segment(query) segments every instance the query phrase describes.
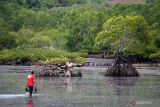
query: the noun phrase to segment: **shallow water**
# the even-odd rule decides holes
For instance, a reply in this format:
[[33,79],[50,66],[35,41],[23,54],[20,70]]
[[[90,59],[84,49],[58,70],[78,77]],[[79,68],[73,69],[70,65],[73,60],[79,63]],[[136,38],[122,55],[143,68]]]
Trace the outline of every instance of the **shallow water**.
[[104,77],[101,71],[83,71],[83,77],[81,78],[36,78],[37,84],[38,93],[32,96],[34,97],[29,97],[25,95],[25,86],[27,73],[0,73],[0,107],[159,107],[160,103],[160,76],[142,76],[138,78],[118,78]]

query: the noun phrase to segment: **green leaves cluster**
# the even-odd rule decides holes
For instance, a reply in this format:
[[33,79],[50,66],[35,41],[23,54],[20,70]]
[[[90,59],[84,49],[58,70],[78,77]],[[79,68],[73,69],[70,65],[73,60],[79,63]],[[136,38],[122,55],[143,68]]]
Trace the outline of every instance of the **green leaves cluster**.
[[32,29],[25,28],[20,29],[17,33],[13,32],[9,33],[12,35],[16,38],[16,42],[19,48],[53,48],[61,50],[64,50],[65,49],[66,37],[65,39],[66,34],[64,31],[62,34],[62,31],[57,29],[45,29],[42,31],[37,32],[30,30]]
[[148,47],[153,39],[149,37],[149,28],[148,24],[144,18],[140,16],[120,16],[116,17],[113,17],[105,22],[103,26],[103,28],[101,32],[100,32],[96,38],[96,44],[102,47],[106,46],[110,47],[110,48],[113,53],[124,52],[124,53],[127,52],[134,54],[143,54]]
[[68,49],[71,51],[80,51],[84,50],[85,51],[92,50],[92,48],[94,44],[94,40],[96,35],[101,27],[101,24],[104,19],[103,18],[103,13],[99,12],[95,10],[91,10],[89,9],[87,10],[82,8],[82,9],[73,10],[69,10],[65,15],[63,19],[64,23],[62,24],[65,24],[65,28],[68,28],[69,30],[70,31],[68,36],[67,37],[68,42],[67,43]]
[[[107,1],[105,0],[1,0],[0,3],[0,50],[4,51],[15,48],[18,54],[17,50],[37,48],[37,49],[44,48],[49,50],[52,49],[68,51],[77,52],[89,52],[97,51],[101,52],[111,48],[113,53],[115,53],[116,48],[122,38],[124,38],[126,42],[122,45],[125,50],[125,54],[129,55],[136,54],[140,54],[146,57],[159,57],[160,39],[160,11],[160,4],[159,0],[155,0],[155,1],[151,3],[141,4],[127,4],[112,6],[110,4],[106,5]],[[96,44],[102,48],[98,48],[93,44]],[[112,39],[112,44],[110,43]],[[17,55],[14,54],[13,57]],[[132,44],[131,46],[128,44]]]
[[8,49],[1,51],[0,52],[0,61],[3,62],[8,62],[25,61],[35,62],[44,63],[63,63],[67,61],[70,61],[78,63],[84,63],[86,61],[85,58],[83,58],[80,56],[84,54],[77,53],[73,53],[59,50],[53,49],[44,49],[46,48],[42,49],[33,48],[31,49],[9,49],[8,51]]

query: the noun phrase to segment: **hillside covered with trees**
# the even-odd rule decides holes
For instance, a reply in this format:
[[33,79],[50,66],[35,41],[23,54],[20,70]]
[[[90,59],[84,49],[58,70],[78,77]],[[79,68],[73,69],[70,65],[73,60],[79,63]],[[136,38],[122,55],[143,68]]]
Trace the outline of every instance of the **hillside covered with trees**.
[[[125,55],[128,56],[132,55],[136,56],[137,55],[142,56],[146,58],[160,58],[160,0],[1,0],[0,3],[0,61],[1,63],[9,61],[13,62],[19,60],[37,61],[41,60],[44,61],[55,58],[55,60],[65,61],[67,58],[73,60],[78,59],[78,61],[85,61],[79,56],[83,55],[80,53],[99,53],[105,51],[111,51],[112,54],[114,54],[114,50],[117,43],[118,43],[119,37],[125,35],[126,43],[131,43],[131,48],[125,49]],[[129,26],[126,30],[124,26]],[[112,45],[109,41],[113,41]],[[123,46],[126,47],[126,44]]]

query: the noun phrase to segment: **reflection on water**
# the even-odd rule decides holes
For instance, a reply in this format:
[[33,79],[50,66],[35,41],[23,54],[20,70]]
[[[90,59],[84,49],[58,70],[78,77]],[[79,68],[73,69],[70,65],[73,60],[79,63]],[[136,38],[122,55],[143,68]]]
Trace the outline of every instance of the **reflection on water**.
[[135,84],[139,77],[122,78],[118,78],[116,77],[114,78],[110,78],[110,81],[113,87],[113,90],[115,94],[117,97],[114,99],[117,104],[116,103],[117,107],[128,107],[130,103],[129,99],[130,91],[132,88],[132,86],[135,86]]
[[71,78],[65,78],[66,86],[66,91],[69,93],[73,92],[72,91],[72,83]]
[[159,107],[160,97],[160,76],[142,76],[138,78],[124,78],[110,77],[106,77],[102,76],[100,71],[83,71],[83,77],[77,78],[44,78],[44,77],[36,79],[37,83],[38,95],[33,95],[33,97],[29,97],[25,96],[25,86],[26,78],[27,74],[23,73],[16,73],[12,74],[8,73],[0,73],[0,107]]
[[27,104],[26,103],[27,106],[25,107],[34,107],[34,104],[33,97],[28,97]]

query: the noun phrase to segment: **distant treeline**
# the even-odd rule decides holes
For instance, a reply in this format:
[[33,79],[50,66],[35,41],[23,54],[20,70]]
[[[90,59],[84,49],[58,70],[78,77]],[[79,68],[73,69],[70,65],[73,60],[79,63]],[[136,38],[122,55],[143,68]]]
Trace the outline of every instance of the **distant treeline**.
[[[145,19],[148,24],[149,28],[149,32],[153,39],[152,44],[154,48],[149,49],[145,50],[141,56],[152,58],[160,58],[160,0],[143,0],[147,3],[137,4],[118,4],[113,6],[111,3],[106,0],[1,0],[0,3],[0,50],[3,51],[7,49],[11,49],[15,48],[20,50],[33,48],[41,48],[56,49],[65,51],[76,52],[85,52],[87,53],[102,52],[109,49],[105,46],[98,48],[95,44],[95,38],[97,37],[98,33],[102,31],[103,24],[109,19],[115,16],[115,17],[120,15],[123,16],[131,15],[137,16],[141,16]],[[129,51],[127,55],[130,55]],[[1,56],[5,55],[0,55]]]

